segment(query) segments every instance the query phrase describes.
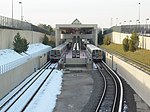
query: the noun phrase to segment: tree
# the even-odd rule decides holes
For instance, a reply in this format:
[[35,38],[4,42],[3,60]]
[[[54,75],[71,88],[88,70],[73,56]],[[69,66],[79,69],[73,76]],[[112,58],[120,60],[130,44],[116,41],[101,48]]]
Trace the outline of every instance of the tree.
[[138,48],[139,44],[139,37],[136,32],[132,32],[132,33],[131,37],[130,37],[134,45],[133,45],[135,50]]
[[42,28],[48,31],[49,32],[51,33],[49,34],[53,34],[54,32],[53,28],[49,25],[43,24],[41,24],[37,25],[41,28]]
[[129,40],[129,50],[132,52],[134,52],[136,49],[134,45],[134,44],[133,40]]
[[42,43],[46,45],[49,45],[49,41],[47,35],[45,33],[43,40],[43,42]]
[[21,38],[20,34],[18,33],[17,33],[14,38],[13,44],[14,48],[15,51],[19,53],[21,53],[27,51],[29,43],[26,42],[28,41],[24,38]]
[[125,39],[124,37],[122,44],[123,44],[123,49],[126,53],[129,49],[129,42],[128,35]]
[[99,31],[98,36],[98,43],[99,45],[103,43],[103,38],[102,31]]
[[103,42],[105,45],[109,45],[111,43],[110,39],[111,40],[109,36],[105,36],[107,37],[104,37]]

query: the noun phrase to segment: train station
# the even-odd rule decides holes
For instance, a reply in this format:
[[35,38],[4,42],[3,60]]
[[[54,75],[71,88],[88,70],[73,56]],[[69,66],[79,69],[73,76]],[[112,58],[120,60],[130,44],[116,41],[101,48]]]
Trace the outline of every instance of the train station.
[[69,43],[69,47],[70,47],[69,51],[67,53],[66,52],[64,57],[62,60],[61,59],[59,63],[64,64],[65,67],[70,66],[86,66],[88,68],[92,68],[92,57],[87,53],[86,49],[86,45],[90,43],[97,45],[97,24],[83,24],[77,19],[76,19],[70,24],[56,24],[56,39],[55,37],[56,46],[57,46],[65,42],[65,43]]
[[[104,29],[99,30],[98,25],[103,19],[99,19],[96,24],[85,24],[77,18],[73,21],[65,24],[56,24],[54,29],[49,25],[44,24],[34,25],[23,19],[23,15],[21,15],[21,21],[13,18],[4,17],[0,15],[0,112],[75,112],[127,112],[150,112],[150,67],[149,65],[150,61],[149,54],[145,54],[150,51],[150,24],[148,24],[149,18],[146,18],[146,24],[141,24],[139,19],[137,25],[131,24],[131,20],[129,21],[129,25],[121,24]],[[137,47],[137,51],[132,52],[123,52],[121,55],[119,51],[123,50],[122,46],[124,39],[127,39],[126,44],[132,47]],[[128,53],[132,53],[134,57],[143,55],[141,59],[148,61],[144,63],[139,60],[133,59],[127,56]],[[131,45],[133,37],[137,39],[133,46]],[[64,19],[68,21],[68,18],[63,17],[60,22],[64,23]],[[109,45],[104,45],[105,36]],[[114,49],[108,49],[113,46],[118,46]],[[19,2],[20,6],[22,11],[22,2]],[[91,11],[88,4],[87,14],[89,13],[88,8]],[[48,18],[48,22],[52,20]],[[15,42],[19,39],[19,43]],[[86,14],[90,17],[92,15]],[[83,21],[85,20],[79,16]],[[75,14],[72,11],[71,14]],[[116,18],[118,23],[118,18]]]

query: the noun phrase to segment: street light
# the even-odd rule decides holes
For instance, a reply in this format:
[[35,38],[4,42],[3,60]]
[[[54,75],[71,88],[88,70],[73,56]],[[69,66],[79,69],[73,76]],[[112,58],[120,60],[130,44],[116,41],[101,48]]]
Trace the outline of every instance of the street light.
[[113,18],[111,18],[110,23],[110,24],[112,28]]
[[149,27],[147,27],[147,22],[149,19],[150,18],[146,18],[146,22],[145,29],[145,35],[147,30],[148,32]]
[[13,0],[12,1],[12,28],[13,26]]
[[19,2],[20,5],[21,3],[21,21],[23,21],[23,7],[22,2]]
[[116,27],[118,23],[118,18],[116,18]]
[[140,28],[141,30],[140,25],[140,4],[142,3],[139,3],[139,34],[140,32]]
[[129,20],[129,32],[131,31],[131,24],[130,24],[132,21],[133,20]]
[[140,23],[140,4],[142,3],[138,3],[139,5],[139,25]]
[[137,30],[137,22],[139,22],[139,20],[136,20],[136,32]]
[[127,21],[124,21],[124,26],[126,22]]

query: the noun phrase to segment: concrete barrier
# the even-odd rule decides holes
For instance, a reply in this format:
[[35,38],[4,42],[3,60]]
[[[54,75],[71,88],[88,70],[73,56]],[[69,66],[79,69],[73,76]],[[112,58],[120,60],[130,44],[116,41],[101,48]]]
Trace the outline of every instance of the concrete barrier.
[[[117,32],[113,32],[108,34],[104,35],[106,36],[109,36],[111,38],[111,42],[118,44],[122,44],[123,39],[127,37],[128,36],[129,37],[132,35],[130,34]],[[149,50],[150,50],[150,43],[149,45],[150,41],[150,37],[144,36],[139,36],[139,48],[143,48]]]
[[150,75],[149,75],[146,73],[142,71],[128,63],[118,57],[107,52],[106,53],[106,63],[114,70],[123,78],[125,79],[128,84],[129,82],[129,84],[142,99],[150,106],[150,99],[149,101],[150,95]]
[[[26,38],[28,40],[26,41],[30,43],[30,44],[42,42],[42,38],[43,39],[45,34],[38,32],[31,31],[21,30],[16,30],[4,29],[0,29],[0,49],[4,49],[13,48],[13,46],[14,36],[19,32],[22,38]],[[52,38],[56,38],[48,35],[47,35],[50,41],[51,40],[55,40]]]
[[0,74],[0,99],[1,99],[6,95],[15,87],[19,84],[26,78],[30,75],[36,70],[43,66],[47,61],[47,54],[43,54],[43,55],[33,58],[32,58],[25,63],[21,64],[21,65],[14,68],[13,69],[2,74]]

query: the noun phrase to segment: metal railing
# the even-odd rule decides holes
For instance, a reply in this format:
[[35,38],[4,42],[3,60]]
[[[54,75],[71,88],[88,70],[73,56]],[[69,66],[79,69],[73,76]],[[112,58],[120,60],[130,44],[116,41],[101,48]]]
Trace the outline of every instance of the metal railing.
[[15,68],[23,64],[29,60],[27,59],[31,58],[28,56],[24,56],[26,57],[23,57],[19,59],[3,65],[0,65],[0,74],[2,74]]
[[39,32],[44,33],[51,35],[52,34],[48,31],[44,29],[34,25],[25,21],[22,21],[10,18],[2,16],[0,16],[0,28],[14,29],[21,30],[26,30]]
[[26,21],[21,21],[14,19],[2,16],[0,16],[0,27],[3,28],[17,29],[24,30],[31,30],[31,23],[25,22]]
[[114,26],[110,28],[105,30],[104,33],[105,34],[111,33],[114,32],[129,33],[129,34],[133,32],[133,31],[139,33],[141,35],[145,35],[150,36],[150,24],[144,24],[146,25],[140,24],[136,24],[138,25],[128,25]]

